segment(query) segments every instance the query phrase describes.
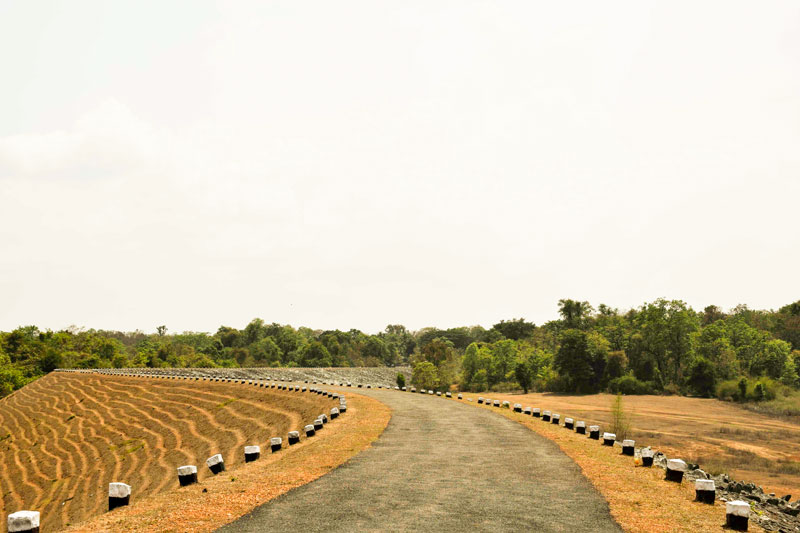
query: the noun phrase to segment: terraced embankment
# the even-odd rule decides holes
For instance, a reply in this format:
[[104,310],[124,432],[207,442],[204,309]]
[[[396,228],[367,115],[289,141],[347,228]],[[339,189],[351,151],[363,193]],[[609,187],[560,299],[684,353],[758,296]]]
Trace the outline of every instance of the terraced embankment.
[[181,380],[163,380],[76,373],[52,373],[0,401],[0,477],[2,514],[27,509],[41,511],[42,531],[54,531],[106,511],[108,482],[122,481],[134,487],[133,502],[175,489],[177,485],[176,467],[196,463],[201,481],[211,475],[204,465],[205,458],[221,452],[230,466],[243,462],[243,445],[257,444],[267,448],[270,436],[285,436],[290,430],[300,430],[320,413],[328,411],[334,402],[321,396],[229,383]]

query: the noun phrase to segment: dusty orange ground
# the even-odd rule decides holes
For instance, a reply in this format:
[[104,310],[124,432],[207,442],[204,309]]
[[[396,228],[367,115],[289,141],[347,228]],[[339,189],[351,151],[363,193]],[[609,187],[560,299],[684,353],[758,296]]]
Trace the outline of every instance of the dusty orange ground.
[[[633,439],[641,446],[649,445],[669,455],[697,463],[711,472],[726,472],[736,479],[755,483],[762,486],[766,492],[774,492],[779,495],[792,494],[795,500],[800,493],[800,425],[791,422],[744,410],[734,404],[717,400],[668,396],[623,396],[623,403],[632,415]],[[523,394],[481,393],[484,397],[495,398],[560,413],[562,418],[571,417],[605,427],[610,420],[610,407],[614,397],[607,394],[589,395]]]
[[275,497],[324,475],[370,445],[384,430],[390,418],[390,410],[378,401],[348,392],[348,411],[334,422],[327,424],[320,434],[277,454],[268,454],[254,463],[242,464],[215,477],[208,477],[196,485],[177,489],[134,502],[128,507],[115,510],[68,529],[71,532],[203,532],[212,531]]
[[0,476],[2,515],[23,509],[40,511],[43,531],[54,531],[107,511],[107,484],[115,480],[133,486],[132,502],[137,502],[151,496],[174,493],[178,486],[176,468],[185,464],[196,464],[201,481],[212,475],[205,466],[205,458],[222,452],[229,470],[243,463],[243,445],[258,444],[269,455],[269,438],[275,436],[286,438],[288,431],[298,430],[335,404],[333,400],[309,393],[287,392],[248,385],[177,380],[149,379],[74,373],[52,373],[0,401]]
[[[553,441],[580,466],[583,472],[609,503],[611,514],[624,530],[631,533],[676,532],[690,533],[724,531],[725,515],[724,503],[718,501],[713,506],[694,502],[694,486],[689,483],[675,484],[664,480],[664,469],[636,467],[633,458],[621,455],[619,446],[613,448],[601,446],[599,442],[539,419],[516,413],[510,410],[480,405],[476,403],[478,395],[468,394],[464,398],[472,398],[476,408],[490,409],[522,424]],[[759,532],[764,530],[751,521],[749,530]],[[554,403],[549,403],[535,406],[553,411]],[[574,412],[560,412],[562,419],[567,416],[572,417]],[[507,395],[492,394],[487,397],[501,399]]]

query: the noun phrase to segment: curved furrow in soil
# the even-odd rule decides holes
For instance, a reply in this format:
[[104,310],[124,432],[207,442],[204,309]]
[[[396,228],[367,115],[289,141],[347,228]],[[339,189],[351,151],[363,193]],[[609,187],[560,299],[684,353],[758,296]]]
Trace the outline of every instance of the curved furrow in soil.
[[[152,418],[150,415],[136,408],[115,407],[106,402],[95,402],[98,406],[102,405],[104,411],[108,413],[108,419],[98,412],[103,425],[115,420],[124,421],[127,432],[125,436],[128,441],[133,433],[140,432],[142,436],[139,440],[145,443],[149,443],[151,449],[157,449],[161,444],[163,447],[163,438],[157,433],[145,427],[139,423],[139,419],[128,412],[130,410],[140,412],[141,416],[145,418]],[[152,462],[153,457],[145,457],[141,464],[141,468],[147,468]],[[155,458],[157,463],[161,459],[163,469],[167,467],[168,463],[156,453]],[[150,437],[144,437],[145,433]],[[142,487],[144,490],[148,487]]]
[[66,420],[67,429],[63,434],[63,441],[74,447],[81,465],[79,469],[73,471],[70,482],[66,484],[67,496],[64,506],[67,516],[71,515],[76,508],[80,514],[86,509],[94,506],[93,497],[94,491],[99,490],[93,481],[93,475],[96,470],[93,466],[100,455],[100,451],[93,442],[86,438],[84,430],[85,419],[88,413],[97,415],[102,422],[102,417],[95,411],[100,405],[87,395],[84,390],[76,387],[72,380],[66,380],[62,392],[76,401],[71,411],[73,418]]
[[[200,395],[206,397],[209,404],[211,404],[212,408],[223,409],[228,408],[229,402],[239,405],[249,405],[258,408],[273,410],[275,408],[267,408],[258,403],[243,397],[231,397],[229,393],[216,392],[212,391],[197,391],[178,386],[169,388],[164,392],[175,397],[190,401],[197,401]],[[254,421],[250,417],[244,416],[234,410],[229,409],[228,412],[234,418],[242,422],[242,425],[246,426],[250,425]],[[260,419],[256,419],[256,423],[260,423]],[[283,399],[284,397],[276,397]]]
[[[105,399],[105,403],[109,408],[119,412],[118,420],[126,419],[130,421],[128,428],[139,429],[153,436],[155,442],[153,446],[144,448],[150,451],[150,463],[155,462],[165,471],[170,471],[172,464],[168,459],[167,454],[172,452],[185,456],[183,452],[166,444],[166,440],[163,435],[146,427],[133,413],[137,413],[144,419],[148,420],[156,427],[163,428],[167,434],[171,435],[171,440],[177,443],[181,442],[179,436],[170,428],[144,410],[138,407],[133,403],[128,403],[116,400],[111,400],[108,395],[87,383],[86,386]],[[151,490],[158,492],[167,485],[172,483],[172,479],[165,476],[159,481],[154,481]],[[119,405],[113,408],[112,405]]]
[[[174,414],[166,409],[161,412],[176,424],[184,426],[189,435],[201,441],[205,444],[205,448],[210,452],[214,447],[214,441],[198,429],[197,423],[193,420],[192,416],[196,415],[205,416],[210,423],[213,419],[207,413],[195,408],[192,404],[188,404],[167,399],[147,390],[145,387],[137,386],[133,384],[126,384],[126,387],[137,389],[140,392],[142,397],[151,398],[156,402],[161,404],[184,408],[195,411],[186,416],[182,413]],[[115,388],[109,383],[109,389],[115,392],[122,392],[122,389]]]
[[[127,384],[116,387],[110,381],[106,386],[118,395],[128,397],[134,402],[151,398],[160,408],[159,415],[167,418],[181,430],[185,427],[189,429],[185,433],[192,435],[204,442],[209,450],[214,449],[214,442],[199,431],[194,421],[189,417],[196,414],[203,416],[201,411],[192,405],[189,401],[183,402],[178,402],[167,399],[164,394],[158,395],[141,387]],[[188,446],[183,446],[182,438],[176,445],[176,449],[184,450]],[[190,460],[191,454],[185,452],[185,460],[182,464]],[[134,389],[139,393],[135,395],[129,389]],[[178,436],[185,432],[177,431]],[[195,412],[185,412],[190,409]],[[209,416],[208,421],[214,421]]]
[[[60,456],[66,458],[67,467],[66,472],[72,473],[68,475],[64,473],[64,465],[62,461],[62,474],[58,479],[56,492],[52,496],[54,504],[63,503],[58,510],[62,523],[66,523],[68,519],[68,514],[71,507],[71,502],[75,494],[75,489],[72,485],[76,482],[75,473],[81,471],[76,459],[75,451],[81,449],[73,442],[67,442],[66,433],[57,431],[57,429],[64,427],[67,420],[72,413],[69,409],[66,398],[68,396],[78,404],[77,398],[68,391],[63,383],[55,383],[46,389],[56,399],[51,408],[60,416],[52,415],[56,422],[46,428],[52,435],[51,441],[54,449],[60,452]],[[64,402],[64,410],[58,407],[60,402]]]
[[[237,398],[235,402],[238,405],[246,405],[270,414],[277,414],[287,417],[290,421],[289,427],[293,427],[301,430],[304,424],[300,425],[304,418],[296,411],[290,411],[272,406],[265,405],[258,401],[250,400],[246,398]],[[234,416],[246,422],[248,427],[254,420],[260,424],[260,418],[246,415],[238,412],[233,412]],[[265,393],[263,400],[269,400],[278,401],[285,400],[287,396]],[[302,397],[296,397],[291,399],[310,407],[315,403]],[[185,394],[174,394],[177,396],[187,398],[196,397],[187,389]],[[267,425],[261,424],[267,430]]]
[[[106,404],[99,402],[95,402],[89,397],[89,404],[93,408],[83,407],[86,413],[91,415],[96,421],[94,425],[107,433],[109,436],[104,439],[108,447],[114,458],[115,467],[112,478],[117,479],[129,479],[132,475],[138,471],[141,462],[137,454],[133,454],[131,461],[124,461],[121,452],[118,451],[118,444],[124,442],[129,439],[129,434],[118,429],[112,424],[105,423],[108,420],[113,420],[115,416]],[[127,467],[123,472],[122,467],[123,463],[128,463]]]
[[[27,469],[19,455],[25,451],[14,445],[10,458],[14,467],[11,472],[17,471],[17,474],[22,481],[22,485],[29,487],[35,496],[28,498],[24,498],[20,493],[18,495],[23,504],[31,504],[41,497],[44,492],[38,485],[31,480]],[[9,401],[5,403],[5,411],[13,421],[13,427],[16,428],[16,432],[12,429],[11,433],[16,442],[20,442],[33,443],[33,441],[25,437],[18,439],[15,435],[25,433],[23,427],[30,426],[30,418],[19,412],[15,404],[16,402]],[[21,417],[23,422],[19,422]],[[10,459],[7,455],[6,460]]]
[[[53,479],[60,479],[63,474],[63,461],[59,455],[50,451],[51,443],[50,439],[42,439],[39,448],[41,452],[52,460],[54,467],[54,474]],[[46,409],[37,411],[37,415],[41,416],[44,423],[48,420],[55,420],[56,418],[53,413],[55,410],[56,399],[51,390],[48,395],[41,394],[39,397],[41,401],[45,402]],[[30,393],[23,388],[19,392],[24,396]],[[51,424],[45,424],[44,428],[52,431]]]
[[[14,470],[11,466],[13,462],[12,457],[11,445],[7,440],[3,440],[7,449],[0,449],[0,486],[3,492],[2,497],[4,508],[12,510],[20,509],[24,508],[21,494],[15,489],[15,482],[19,479]],[[11,430],[11,425],[8,420],[10,416],[7,412],[3,420],[3,431],[9,435],[8,439],[13,439],[13,433]]]
[[[37,432],[37,428],[45,428],[50,427],[47,423],[49,417],[48,413],[39,413],[35,401],[28,396],[28,391],[21,390],[15,396],[15,402],[17,406],[16,412],[20,414],[28,425],[32,426],[32,435],[40,437],[28,448],[19,450],[22,463],[30,465],[27,470],[32,471],[31,482],[39,486],[42,490],[42,494],[28,505],[35,507],[40,507],[52,499],[57,487],[52,481],[59,479],[60,471],[60,459],[47,450],[47,443],[41,437],[41,429]],[[43,391],[39,397],[46,398],[47,391]],[[37,416],[42,414],[46,416]]]
[[[129,414],[126,407],[115,407],[107,401],[97,401],[88,394],[85,401],[81,403],[83,409],[93,412],[98,421],[97,426],[102,427],[114,427],[111,421],[122,420],[126,422],[127,433],[119,432],[119,445],[112,444],[115,466],[127,461],[116,452],[120,445],[129,440],[139,430],[143,433],[151,436],[135,439],[153,448],[158,446],[158,434],[140,425],[137,418]],[[137,490],[147,491],[149,487],[141,473],[145,469],[152,468],[152,463],[147,456],[140,459],[141,453],[127,453],[125,457],[131,457],[130,466],[127,470],[124,478],[105,478],[102,483],[90,477],[85,481],[90,490],[81,491],[87,498],[91,498],[92,504],[81,506],[77,504],[81,502],[74,500],[70,502],[76,510],[75,514],[84,517],[96,510],[101,510],[105,503],[104,498],[95,498],[92,490],[103,490],[107,483],[111,481],[123,481],[137,487]],[[86,389],[92,390],[96,396],[108,398],[99,388],[90,386],[86,383],[78,383],[86,386],[83,391],[85,393]],[[162,482],[154,486],[152,490],[157,490],[169,481],[162,476]],[[163,461],[162,468],[166,468],[167,462]],[[71,382],[69,386],[75,387]]]

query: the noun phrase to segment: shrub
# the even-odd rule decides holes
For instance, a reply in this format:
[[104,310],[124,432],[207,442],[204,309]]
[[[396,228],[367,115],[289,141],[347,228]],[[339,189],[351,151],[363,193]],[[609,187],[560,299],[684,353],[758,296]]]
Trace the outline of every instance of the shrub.
[[[727,380],[729,381],[724,381],[718,384],[716,390],[716,397],[721,400],[726,401],[738,401],[741,396],[739,386],[739,382],[736,380]],[[743,379],[746,385],[746,379]]]
[[502,381],[491,386],[489,389],[492,392],[509,392],[514,391],[519,389],[516,383],[508,381]]
[[[681,395],[682,393],[681,389],[678,384],[673,383],[669,383],[663,387],[663,392],[667,395]],[[655,382],[645,382],[654,392],[657,388]]]
[[762,377],[755,380],[743,377],[738,380],[728,380],[720,383],[716,389],[716,397],[721,400],[747,401],[754,401],[756,402],[769,401],[776,399],[784,388],[780,383],[766,377]]
[[622,399],[622,395],[618,393],[612,403],[611,410],[612,419],[611,422],[611,432],[615,434],[618,441],[623,441],[629,436],[631,427],[631,415],[625,410]]
[[609,383],[609,391],[616,394],[633,395],[637,395],[652,394],[653,390],[650,384],[640,381],[632,375],[628,375],[613,379]]
[[748,387],[747,399],[753,401],[770,401],[776,398],[781,387],[776,381],[766,377],[762,377],[753,382],[749,382]]
[[396,379],[397,386],[401,388],[401,389],[406,386],[405,375],[401,373],[398,373]]

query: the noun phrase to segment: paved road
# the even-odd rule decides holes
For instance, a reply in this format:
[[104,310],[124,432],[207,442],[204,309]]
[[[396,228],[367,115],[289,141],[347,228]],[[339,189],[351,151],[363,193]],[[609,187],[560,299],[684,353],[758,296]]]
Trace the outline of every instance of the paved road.
[[606,502],[582,475],[578,467],[551,442],[520,425],[487,409],[474,407],[452,400],[393,391],[361,389],[357,392],[377,398],[394,409],[391,421],[378,441],[344,465],[315,481],[284,494],[218,531],[228,533],[276,531],[510,531],[619,533],[620,529],[610,516]]

